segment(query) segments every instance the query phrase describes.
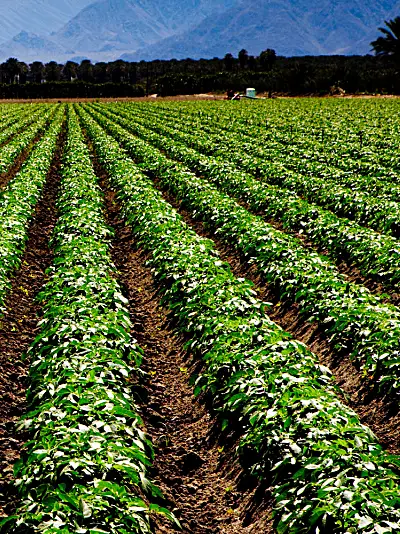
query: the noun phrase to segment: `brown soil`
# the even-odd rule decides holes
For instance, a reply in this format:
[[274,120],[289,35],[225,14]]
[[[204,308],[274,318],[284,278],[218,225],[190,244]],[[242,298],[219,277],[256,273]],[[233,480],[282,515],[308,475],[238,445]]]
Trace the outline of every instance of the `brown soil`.
[[29,237],[23,257],[21,267],[12,279],[12,287],[6,302],[6,314],[0,318],[0,399],[0,517],[12,514],[15,508],[16,500],[15,490],[10,484],[13,478],[13,464],[18,460],[25,437],[16,430],[16,423],[27,410],[26,399],[27,378],[29,363],[21,358],[37,334],[41,307],[34,299],[46,281],[45,271],[51,265],[53,257],[48,242],[56,221],[55,200],[57,196],[62,139],[60,139],[59,146],[40,201],[37,205],[34,217],[29,229]]
[[246,203],[238,202],[240,205],[259,216],[264,218],[270,225],[286,234],[292,235],[301,241],[302,245],[306,248],[319,254],[326,257],[326,259],[335,265],[340,274],[345,275],[349,282],[367,287],[370,291],[376,295],[383,296],[382,301],[396,306],[400,305],[400,294],[391,289],[374,279],[365,276],[360,272],[359,268],[352,264],[350,260],[348,261],[343,260],[339,261],[326,249],[310,241],[308,237],[303,234],[285,228],[283,224],[279,221],[265,217],[263,212],[256,213],[251,211]]
[[[228,262],[236,276],[248,278],[254,282],[261,298],[276,305],[271,313],[271,318],[286,330],[292,333],[295,338],[305,343],[319,358],[322,363],[330,368],[344,394],[343,401],[356,411],[362,423],[370,427],[377,436],[383,447],[393,454],[400,454],[400,414],[397,401],[393,398],[384,396],[373,389],[366,382],[356,364],[351,362],[348,354],[337,354],[329,343],[323,330],[316,324],[310,324],[301,317],[297,304],[281,303],[278,295],[263,282],[262,278],[254,265],[248,265],[233,248],[228,247],[211,232],[207,231],[202,223],[194,220],[188,211],[181,209],[180,204],[173,196],[164,192],[165,197],[184,217],[187,223],[195,228],[196,232],[214,240],[217,248]],[[361,275],[358,269],[352,265],[342,262],[338,267],[339,272],[346,275],[350,281],[366,285],[369,289],[377,294],[388,293],[382,285]],[[316,250],[315,246],[303,235],[285,230],[281,222],[271,220],[267,221],[281,231],[291,233],[300,239],[307,248]],[[400,298],[399,294],[393,293],[386,300],[397,305]],[[241,201],[237,203],[248,209],[247,205]],[[156,186],[160,184],[155,180]],[[327,252],[320,249],[319,252]]]
[[348,354],[337,354],[329,343],[323,330],[317,324],[308,322],[300,315],[298,305],[281,301],[279,295],[269,286],[265,282],[254,264],[249,265],[234,248],[229,246],[221,240],[200,221],[194,220],[189,211],[183,208],[173,195],[163,191],[164,198],[174,206],[184,218],[187,223],[199,234],[213,240],[222,258],[229,263],[234,274],[238,277],[245,277],[253,282],[259,298],[273,304],[269,316],[284,329],[290,332],[294,337],[308,346],[311,351],[315,353],[323,364],[331,369],[337,383],[343,392],[342,401],[356,411],[362,423],[370,427],[384,448],[392,454],[400,454],[400,414],[397,400],[391,397],[382,395],[369,387],[358,368],[351,362]]
[[30,142],[28,146],[19,154],[8,171],[4,173],[0,174],[0,193],[20,170],[23,164],[29,155],[35,145],[43,135],[41,133],[36,136],[34,140]]
[[[395,305],[400,305],[400,294],[393,289],[384,285],[376,280],[363,275],[357,267],[351,263],[350,258],[348,261],[338,260],[326,249],[314,243],[305,235],[296,231],[293,231],[285,227],[281,221],[265,216],[263,211],[256,212],[249,207],[248,203],[235,199],[238,204],[252,213],[265,219],[273,227],[282,232],[293,236],[297,238],[305,248],[326,256],[329,261],[336,265],[339,272],[347,277],[349,281],[358,284],[363,285],[368,288],[371,292],[377,295],[384,295],[383,301]],[[207,177],[196,171],[192,170],[197,176],[207,181]],[[163,155],[169,159],[172,159],[166,151],[160,150]]]
[[[115,102],[119,101],[124,102],[136,101],[138,102],[159,100],[160,101],[176,101],[199,100],[225,100],[225,93],[201,93],[203,94],[169,96],[161,97],[155,95],[151,95],[143,97],[85,98],[61,98],[13,99],[0,99],[0,104],[17,103],[54,103],[65,102],[69,103],[90,102]],[[287,95],[283,93],[274,93],[273,98],[289,100],[297,99],[318,98],[323,100],[332,98],[337,99],[399,99],[400,95],[362,94],[326,95],[316,95],[312,93],[305,95]],[[258,93],[257,97],[267,99],[269,93]]]
[[[122,221],[114,193],[110,190],[106,175],[95,162],[96,168],[106,195],[107,219],[116,232],[113,248],[113,259],[120,273],[120,279],[128,298],[134,336],[144,350],[145,355],[142,367],[148,374],[146,383],[139,387],[144,423],[155,447],[154,480],[162,490],[167,500],[167,507],[173,511],[183,526],[183,532],[197,534],[231,534],[263,532],[267,534],[273,532],[271,517],[272,501],[270,494],[265,488],[256,487],[256,481],[247,479],[234,457],[234,440],[228,445],[219,441],[218,421],[202,402],[194,398],[189,379],[196,362],[183,350],[183,340],[173,330],[168,318],[168,311],[162,306],[149,268],[145,266],[147,258],[143,251],[137,249],[130,230]],[[166,521],[158,520],[155,530],[156,534],[176,532],[175,528]]]

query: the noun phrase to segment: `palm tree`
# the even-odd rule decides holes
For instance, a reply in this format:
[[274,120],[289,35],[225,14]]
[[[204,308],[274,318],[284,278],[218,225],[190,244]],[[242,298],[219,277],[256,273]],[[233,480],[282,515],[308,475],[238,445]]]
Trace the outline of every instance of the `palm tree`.
[[389,57],[399,63],[400,63],[400,18],[399,16],[391,20],[384,22],[389,29],[383,28],[378,29],[385,35],[379,37],[374,41],[370,43],[377,56],[384,57]]

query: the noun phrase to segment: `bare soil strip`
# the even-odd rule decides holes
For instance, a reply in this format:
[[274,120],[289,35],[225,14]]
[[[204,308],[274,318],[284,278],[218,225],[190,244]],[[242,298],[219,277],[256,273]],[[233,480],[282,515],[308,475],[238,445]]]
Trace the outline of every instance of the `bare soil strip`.
[[37,323],[42,309],[35,300],[46,280],[45,270],[52,264],[53,255],[49,247],[49,239],[57,219],[55,204],[58,189],[62,139],[60,139],[57,151],[41,199],[37,205],[35,215],[30,227],[28,240],[20,269],[12,279],[12,288],[6,302],[7,313],[0,319],[0,472],[0,516],[12,514],[15,508],[16,500],[15,490],[10,486],[15,461],[19,458],[21,448],[26,438],[16,430],[16,424],[21,416],[27,411],[25,396],[27,386],[28,362],[22,360],[22,356],[38,333]]
[[329,261],[335,265],[339,273],[347,277],[348,281],[367,287],[373,293],[377,295],[385,296],[382,300],[393,305],[400,306],[400,294],[386,287],[378,281],[363,275],[357,267],[351,263],[351,259],[345,260],[339,260],[335,257],[326,249],[309,240],[305,235],[285,228],[281,222],[276,220],[265,217],[263,212],[256,213],[250,209],[248,205],[244,202],[237,202],[247,210],[263,218],[270,225],[286,234],[292,235],[301,241],[302,245],[306,248],[321,255],[326,256]]
[[34,146],[40,139],[43,135],[43,132],[38,134],[35,138],[17,157],[8,171],[4,173],[0,174],[0,193],[20,170],[24,162],[27,158],[32,150]]
[[186,221],[198,234],[213,240],[223,259],[229,263],[234,274],[238,277],[244,277],[252,281],[260,299],[275,304],[268,316],[297,339],[306,344],[319,358],[322,364],[330,368],[335,377],[337,383],[344,393],[342,401],[356,411],[362,423],[370,427],[384,448],[394,454],[400,454],[400,415],[396,399],[381,396],[375,391],[367,387],[361,372],[356,368],[350,360],[348,354],[338,354],[334,352],[323,331],[318,325],[307,322],[300,315],[297,304],[281,302],[278,295],[264,282],[255,265],[249,265],[233,247],[228,246],[221,240],[200,221],[194,220],[189,211],[185,210],[174,196],[162,190],[156,179],[154,184],[162,191],[164,198],[176,208]]
[[[256,481],[243,478],[242,471],[235,461],[233,452],[235,441],[233,437],[229,446],[218,441],[218,427],[215,418],[205,405],[194,398],[189,378],[196,363],[187,356],[183,348],[183,340],[175,334],[168,318],[168,312],[161,304],[150,270],[145,264],[147,258],[143,251],[138,250],[130,230],[121,219],[115,195],[110,189],[106,174],[95,161],[96,170],[106,195],[107,219],[116,232],[113,247],[113,259],[120,273],[121,281],[128,299],[133,328],[133,334],[145,352],[142,368],[149,373],[145,383],[135,386],[141,398],[143,419],[156,451],[153,477],[167,499],[167,507],[174,512],[181,522],[185,533],[202,534],[231,534],[263,532],[267,534],[273,532],[271,517],[272,499],[267,490],[256,487]],[[161,520],[155,527],[155,533],[177,532],[172,526]]]
[[[339,272],[347,277],[349,281],[367,287],[373,293],[379,295],[385,295],[383,301],[400,307],[400,293],[395,292],[393,289],[387,288],[376,280],[363,275],[357,267],[352,264],[350,257],[348,261],[342,260],[340,261],[336,258],[326,249],[311,241],[308,237],[301,233],[289,229],[284,226],[281,221],[270,217],[266,217],[263,211],[257,212],[251,209],[247,203],[238,199],[235,199],[238,204],[255,215],[259,216],[276,229],[282,232],[295,237],[301,242],[304,247],[319,254],[324,255],[335,265]],[[207,181],[207,177],[195,170],[188,167],[196,176]],[[173,160],[166,151],[157,148],[168,159]]]

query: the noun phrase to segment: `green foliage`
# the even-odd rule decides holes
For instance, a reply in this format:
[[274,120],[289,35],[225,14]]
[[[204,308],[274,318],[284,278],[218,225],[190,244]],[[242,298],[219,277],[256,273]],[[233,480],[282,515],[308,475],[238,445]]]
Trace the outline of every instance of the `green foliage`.
[[[57,140],[60,132],[63,119],[64,111],[62,107],[51,110],[46,106],[39,120],[15,138],[15,142],[0,149],[0,165],[10,165],[10,158],[32,140],[32,136],[36,135],[38,131],[45,128],[50,116],[54,115],[48,130],[37,144],[19,172],[0,194],[0,314],[5,311],[4,305],[6,296],[10,287],[10,277],[19,268],[28,236],[28,225],[34,214],[35,207],[41,195],[56,147]],[[5,154],[5,147],[10,147]]]
[[31,439],[25,446],[21,459],[15,467],[16,483],[21,500],[15,516],[2,523],[4,532],[78,533],[104,532],[118,534],[128,532],[145,534],[150,532],[149,515],[161,512],[172,519],[171,513],[155,505],[149,505],[146,497],[161,496],[160,492],[147,478],[146,472],[153,455],[152,448],[142,429],[142,424],[132,400],[128,379],[132,372],[137,372],[143,353],[128,333],[131,327],[126,299],[122,294],[109,253],[109,240],[112,233],[105,223],[103,214],[102,193],[96,182],[88,151],[74,113],[70,108],[68,119],[68,133],[63,161],[61,190],[57,203],[59,218],[52,239],[55,255],[54,265],[49,272],[49,280],[40,296],[44,309],[40,332],[28,352],[31,362],[28,398],[30,411],[22,420],[21,427],[30,433]]
[[[236,183],[235,192],[255,210],[263,210],[266,216],[281,217],[286,215],[288,228],[298,219],[297,228],[292,229],[307,231],[307,223],[311,224],[310,237],[320,224],[324,229],[333,225],[333,233],[327,233],[323,246],[329,248],[333,236],[338,236],[338,229],[344,233],[341,242],[345,247],[349,240],[354,241],[346,252],[364,264],[370,272],[380,267],[387,275],[388,267],[397,283],[397,258],[391,258],[391,265],[379,265],[382,261],[383,247],[391,249],[397,241],[364,229],[362,225],[397,236],[400,230],[398,201],[400,197],[400,188],[391,182],[387,183],[383,178],[356,175],[349,177],[349,169],[343,171],[315,162],[310,154],[305,151],[301,154],[288,154],[284,143],[279,144],[272,150],[266,149],[239,127],[238,132],[225,131],[223,138],[215,128],[196,124],[208,134],[201,137],[192,133],[194,124],[189,125],[190,131],[182,125],[181,119],[175,118],[173,127],[158,118],[156,123],[135,113],[135,123],[129,122],[130,118],[122,108],[117,108],[120,122],[122,117],[128,119],[119,123],[126,126],[128,122],[131,131],[157,145],[165,147],[171,156],[188,164],[203,174],[216,175],[221,167],[230,174],[227,181]],[[368,172],[398,179],[396,171],[379,167],[372,170],[358,164],[357,171]],[[362,251],[352,251],[362,236],[369,246],[373,238],[380,249],[379,258],[376,250],[368,254],[366,246]],[[306,166],[305,162],[309,162],[305,173],[301,174],[294,169],[302,170]],[[261,138],[261,127],[253,134]],[[323,219],[315,224],[317,214]],[[255,173],[263,183],[250,175]],[[164,136],[152,134],[152,129]],[[356,238],[351,239],[351,233],[357,233]],[[313,153],[320,147],[313,147]],[[187,144],[196,149],[188,149]]]
[[[396,394],[400,387],[400,363],[399,359],[400,313],[396,307],[384,304],[379,297],[372,294],[365,288],[349,282],[323,257],[305,248],[299,240],[276,229],[238,205],[235,201],[192,173],[188,168],[169,159],[154,147],[132,135],[126,130],[109,120],[113,119],[130,129],[138,129],[135,121],[122,119],[104,111],[100,114],[92,110],[94,117],[124,145],[145,170],[153,173],[194,211],[196,216],[206,221],[212,229],[240,251],[247,260],[255,263],[267,282],[273,285],[279,293],[281,299],[298,303],[300,312],[312,321],[316,321],[325,329],[333,346],[339,351],[346,351],[362,365],[365,378],[371,385]],[[251,193],[241,179],[237,184],[227,162],[200,156],[202,174],[218,184],[223,183],[227,191],[243,192],[244,200],[248,200]],[[172,150],[167,138],[149,134],[153,142],[165,151]],[[266,203],[264,195],[261,190],[262,202]]]
[[17,123],[13,126],[11,132],[9,129],[6,133],[7,136],[5,140],[17,133],[7,144],[0,148],[0,174],[8,171],[20,153],[21,154],[30,145],[37,135],[41,133],[45,130],[54,111],[51,107],[47,106],[45,107],[45,111],[43,114],[43,109],[38,113],[36,108],[34,114],[29,114],[27,118]]
[[385,22],[387,28],[379,28],[379,31],[384,34],[371,43],[372,48],[377,56],[393,58],[397,63],[400,62],[400,17],[398,16],[393,19]]
[[[227,429],[237,422],[244,433],[239,446],[239,455],[257,476],[263,479],[269,468],[274,472],[275,517],[277,532],[352,533],[395,532],[400,528],[399,471],[400,459],[384,453],[371,432],[361,424],[355,413],[338,401],[329,370],[319,364],[315,355],[268,319],[265,313],[266,304],[255,300],[251,282],[233,277],[227,264],[220,260],[210,241],[200,237],[189,228],[121,148],[90,116],[83,108],[79,106],[78,113],[94,144],[99,158],[108,171],[121,203],[124,215],[141,245],[152,254],[150,264],[179,328],[188,338],[188,349],[205,358],[205,370],[198,379],[196,389],[210,392]],[[133,138],[99,114],[93,113],[96,119],[135,151],[135,157],[146,158],[145,167],[172,182],[178,177],[187,176],[193,184],[193,197],[200,194],[199,181],[183,167],[172,162],[167,165],[164,156],[154,148]],[[219,220],[222,202],[216,204],[214,215]],[[211,195],[212,188],[204,184],[204,191]],[[229,208],[233,209],[233,204],[226,198]],[[205,194],[200,201],[205,203],[207,198]]]

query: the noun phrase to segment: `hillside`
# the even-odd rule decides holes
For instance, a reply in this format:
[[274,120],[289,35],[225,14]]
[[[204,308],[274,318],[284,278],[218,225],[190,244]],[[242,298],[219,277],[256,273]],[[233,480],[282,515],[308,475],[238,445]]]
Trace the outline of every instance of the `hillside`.
[[[370,50],[370,43],[377,35],[377,27],[400,13],[400,0],[354,0],[350,3],[344,0],[338,0],[334,3],[327,0],[270,0],[257,4],[236,0],[225,0],[221,2],[214,0],[175,0],[161,4],[152,0],[98,0],[88,6],[91,0],[59,0],[55,5],[46,0],[33,4],[32,0],[19,0],[13,8],[10,0],[6,0],[6,8],[4,12],[5,28],[21,26],[16,35],[0,47],[0,61],[14,55],[25,61],[54,59],[61,62],[75,56],[83,56],[99,61],[108,61],[120,58],[131,61],[178,58],[222,57],[228,52],[235,54],[242,48],[255,55],[265,48],[274,48],[279,55],[292,56],[300,55],[367,54]],[[18,21],[15,13],[20,13]]]
[[51,32],[59,29],[81,10],[94,0],[2,0],[1,9],[0,44],[10,40],[22,31],[30,33],[41,34],[47,35]]
[[365,54],[370,50],[369,42],[376,37],[378,27],[386,19],[400,13],[400,1],[354,1],[350,4],[344,0],[333,3],[327,0],[309,2],[305,0],[275,0],[257,4],[239,3],[215,17],[209,17],[204,20],[194,29],[139,50],[134,54],[122,56],[128,60],[164,58],[207,57],[222,56],[228,52],[236,53],[243,47],[251,54],[259,54],[264,48],[275,48],[280,55]]

